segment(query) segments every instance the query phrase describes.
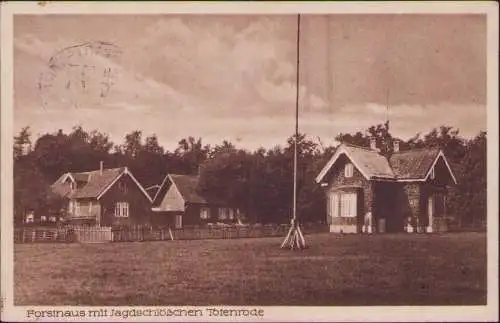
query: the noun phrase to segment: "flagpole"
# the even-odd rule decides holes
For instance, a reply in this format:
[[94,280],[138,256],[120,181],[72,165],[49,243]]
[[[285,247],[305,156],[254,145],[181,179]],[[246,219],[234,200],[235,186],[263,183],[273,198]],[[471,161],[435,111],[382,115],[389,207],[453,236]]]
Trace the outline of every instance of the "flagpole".
[[305,248],[305,240],[299,225],[297,218],[297,176],[298,154],[297,143],[299,131],[298,130],[299,95],[300,91],[299,84],[300,73],[299,69],[300,57],[300,14],[298,14],[297,21],[297,50],[296,73],[296,95],[295,118],[294,152],[293,177],[293,204],[291,224],[287,235],[280,248],[301,249]]
[[300,53],[300,14],[298,14],[297,23],[297,43],[296,78],[296,96],[295,119],[295,129],[294,152],[294,175],[293,198],[293,221],[296,222],[297,218],[297,171],[298,155],[297,151],[298,129],[298,123],[299,101],[299,94],[300,90],[299,86],[299,82],[300,74],[299,76]]

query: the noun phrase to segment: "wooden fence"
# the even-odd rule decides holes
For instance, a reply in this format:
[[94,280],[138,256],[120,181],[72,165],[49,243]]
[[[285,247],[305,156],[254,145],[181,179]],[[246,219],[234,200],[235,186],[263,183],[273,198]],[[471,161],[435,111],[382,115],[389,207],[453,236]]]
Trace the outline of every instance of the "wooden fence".
[[72,232],[67,229],[58,228],[36,227],[30,227],[28,228],[16,228],[14,231],[14,242],[17,243],[45,242],[72,242]]
[[85,243],[111,242],[113,239],[111,227],[81,227],[77,228],[73,228],[73,235],[74,241]]
[[[285,236],[290,225],[259,225],[239,226],[187,227],[178,229],[162,228],[148,226],[106,227],[67,225],[56,228],[15,228],[14,239],[16,243],[45,242],[80,242],[84,243],[99,242],[151,241],[172,240],[226,239],[248,238],[271,237]],[[327,225],[304,225],[304,234],[319,232],[327,232]]]

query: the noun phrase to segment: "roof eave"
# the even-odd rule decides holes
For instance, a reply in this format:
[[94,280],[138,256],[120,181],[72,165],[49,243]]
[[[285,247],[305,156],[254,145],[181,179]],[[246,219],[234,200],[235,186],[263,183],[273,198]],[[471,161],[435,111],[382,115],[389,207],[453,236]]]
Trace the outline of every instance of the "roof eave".
[[377,181],[385,181],[396,182],[397,180],[398,179],[391,177],[377,176],[374,176],[370,177],[370,180]]

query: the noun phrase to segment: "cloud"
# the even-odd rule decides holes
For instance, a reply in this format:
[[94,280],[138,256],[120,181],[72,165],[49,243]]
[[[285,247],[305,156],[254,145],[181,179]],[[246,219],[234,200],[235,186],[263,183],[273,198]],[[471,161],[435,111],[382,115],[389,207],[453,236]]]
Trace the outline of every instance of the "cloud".
[[[230,139],[250,148],[283,143],[294,131],[295,85],[295,16],[224,16],[202,15],[176,16],[169,15],[96,17],[88,15],[72,19],[61,17],[16,18],[14,66],[15,123],[17,128],[30,123],[35,131],[53,131],[58,128],[67,129],[78,123],[110,133],[116,143],[121,142],[125,133],[137,129],[156,133],[167,149],[174,148],[180,138],[191,135],[204,137],[207,142]],[[385,121],[387,110],[385,105],[388,71],[381,62],[392,67],[395,86],[391,88],[389,116],[394,134],[407,137],[443,124],[459,127],[462,133],[472,135],[485,128],[484,87],[483,41],[479,40],[483,24],[459,19],[453,21],[452,27],[431,18],[421,18],[426,24],[426,34],[421,34],[415,19],[405,20],[352,15],[332,18],[330,35],[320,18],[304,17],[306,28],[301,49],[300,130],[314,136],[319,136],[326,144],[340,132],[354,132]],[[45,90],[45,98],[51,103],[44,110],[40,108],[41,97],[37,85],[40,73],[47,70],[47,62],[56,51],[87,39],[95,39],[95,35],[115,43],[122,49],[122,56],[111,58],[95,55],[85,62],[96,66],[96,72],[88,74],[87,92],[76,91],[80,74],[61,72],[53,82],[53,90]],[[113,69],[112,88],[104,100],[100,99],[104,66]],[[333,41],[330,50],[325,44],[327,35]],[[467,21],[472,27],[468,31],[460,21]],[[65,87],[68,81],[73,81],[69,92]],[[429,39],[435,34],[441,35],[435,39]]]

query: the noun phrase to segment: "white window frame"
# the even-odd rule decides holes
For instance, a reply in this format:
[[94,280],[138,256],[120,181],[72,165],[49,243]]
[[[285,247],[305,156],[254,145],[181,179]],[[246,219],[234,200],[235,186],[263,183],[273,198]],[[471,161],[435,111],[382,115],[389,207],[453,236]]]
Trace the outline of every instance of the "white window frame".
[[79,216],[80,214],[80,204],[78,200],[74,200],[74,214],[75,216]]
[[221,220],[227,220],[228,218],[228,208],[222,207],[218,209],[218,219]]
[[331,217],[351,217],[353,218],[357,216],[357,193],[330,193],[329,195],[328,208],[328,212]]
[[68,210],[71,215],[74,215],[74,200],[70,200],[69,202],[68,209],[70,210]]
[[330,193],[329,196],[329,201],[328,205],[329,209],[329,213],[331,217],[339,217],[339,193]]
[[344,168],[344,176],[347,178],[353,177],[354,169],[353,164],[351,163],[347,163]]
[[341,210],[342,214],[340,215],[343,217],[356,217],[357,213],[356,211],[357,201],[357,194],[355,193],[344,193],[340,195],[341,201],[341,206],[342,204]]
[[115,217],[126,218],[130,217],[129,216],[129,204],[128,202],[120,201],[121,202],[116,202],[114,212]]
[[203,219],[209,219],[210,215],[210,209],[207,207],[201,207],[200,212],[200,218]]
[[26,216],[26,218],[25,222],[28,223],[33,223],[34,221],[34,214],[33,212],[29,212]]
[[175,228],[180,229],[178,228],[182,228],[183,221],[182,216],[181,214],[176,214],[175,217]]
[[432,167],[430,173],[430,179],[434,180],[435,178],[435,167]]

